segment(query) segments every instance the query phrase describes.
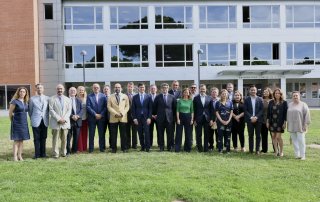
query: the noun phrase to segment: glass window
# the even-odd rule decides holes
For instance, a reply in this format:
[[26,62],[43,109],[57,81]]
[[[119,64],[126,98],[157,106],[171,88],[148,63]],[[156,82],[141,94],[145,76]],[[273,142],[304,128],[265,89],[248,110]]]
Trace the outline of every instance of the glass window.
[[148,59],[148,46],[146,45],[112,45],[111,48],[111,67],[117,67],[115,68],[122,67],[147,67],[149,66]]
[[320,27],[320,6],[308,5],[289,5],[287,6],[286,7],[286,27],[289,28],[296,28],[315,27]]
[[53,4],[44,4],[44,14],[45,20],[52,20],[53,18]]
[[[103,68],[104,66],[104,55],[103,46],[101,45],[76,45],[72,46],[65,46],[65,68],[83,68],[83,60],[84,58],[85,68]],[[80,54],[82,50],[85,50],[87,54],[83,56],[83,55]]]
[[64,29],[103,29],[103,22],[102,17],[103,19],[102,7],[79,6],[75,6],[73,7],[64,7]]
[[278,5],[267,6],[265,5],[257,6],[243,6],[243,27],[246,28],[279,28],[280,26],[280,6]]
[[290,65],[309,65],[320,64],[320,43],[287,43],[287,64]]
[[203,66],[233,66],[237,65],[237,45],[235,44],[231,44],[224,43],[220,44],[200,44],[200,48],[204,51],[200,56],[200,65]]
[[236,7],[234,6],[200,6],[200,28],[236,28]]
[[192,7],[190,6],[166,6],[162,7],[155,7],[155,17],[156,21],[155,26],[156,29],[191,29],[192,27]]
[[320,98],[320,83],[315,82],[313,83],[312,84],[311,88],[312,90],[312,98]]
[[251,44],[244,44],[243,47],[243,60],[244,58],[243,64],[246,65],[280,65],[280,57],[279,44],[277,43],[253,43]]
[[300,97],[302,98],[306,98],[306,84],[303,82],[298,82],[294,83],[287,83],[286,85],[287,95],[287,99],[291,99],[292,97],[292,92],[295,91],[299,91],[300,93]]
[[148,11],[147,7],[129,6],[123,6],[119,7],[110,7],[110,17],[111,21],[110,25],[110,29],[148,29]]
[[54,59],[54,44],[52,43],[46,43],[45,46],[45,58],[48,59]]
[[190,44],[185,44],[181,45],[156,45],[156,66],[159,67],[170,67],[174,66],[175,67],[182,66],[184,67],[189,66],[193,66],[193,58],[192,45]]

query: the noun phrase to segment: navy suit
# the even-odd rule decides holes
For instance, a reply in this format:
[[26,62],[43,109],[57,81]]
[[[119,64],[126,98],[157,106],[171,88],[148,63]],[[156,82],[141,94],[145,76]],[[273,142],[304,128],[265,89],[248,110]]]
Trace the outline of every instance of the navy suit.
[[250,95],[245,99],[244,103],[244,107],[245,121],[247,124],[249,139],[249,151],[252,152],[253,152],[254,142],[254,131],[256,135],[256,152],[259,152],[261,135],[260,137],[262,123],[263,121],[263,101],[261,97],[256,96],[255,105],[255,115],[258,119],[256,123],[252,123],[251,120],[252,115],[253,117],[253,108]]
[[150,139],[149,126],[147,123],[147,119],[151,120],[152,112],[152,99],[150,95],[146,94],[143,95],[143,102],[141,103],[140,93],[133,96],[131,109],[132,115],[133,120],[137,119],[138,123],[138,130],[139,138],[141,146],[141,150],[144,150],[149,151],[150,147]]
[[[209,124],[212,117],[210,112],[211,106],[210,108],[211,98],[212,97],[205,95],[205,101],[204,106],[201,101],[201,96],[200,94],[196,96],[195,96],[193,100],[194,108],[194,119],[196,123],[196,128],[195,126],[196,132],[196,142],[199,153],[203,151],[206,152],[208,151],[209,133],[210,128]],[[202,129],[204,132],[204,143],[202,147],[202,144]]]
[[[80,129],[82,125],[82,117],[81,119],[83,112],[82,106],[82,102],[80,99],[76,98],[75,99],[76,113],[73,108],[72,106],[72,112],[71,110],[70,120],[71,128],[69,129],[67,137],[67,152],[69,155],[71,151],[70,146],[71,136],[73,140],[72,143],[72,153],[76,153],[78,148],[78,141],[80,133]],[[75,122],[72,118],[73,115],[78,115],[79,117],[80,118],[76,121]],[[71,98],[70,98],[71,100],[73,99]]]
[[132,148],[136,149],[137,145],[137,126],[133,123],[132,112],[131,113],[132,101],[133,97],[135,94],[136,93],[132,93],[131,95],[128,93],[126,93],[129,99],[130,106],[129,110],[127,114],[126,134],[126,141],[127,147],[128,149],[132,147]]
[[[153,137],[154,127],[156,124],[156,120],[152,118],[151,117],[151,122],[149,126],[150,141],[150,145],[152,148],[153,142]],[[152,103],[152,110],[154,107],[154,100],[153,101],[152,98],[152,94],[150,94],[151,99]],[[159,142],[158,133],[157,135],[157,143],[159,147]],[[155,100],[155,97],[158,95],[154,95],[154,98]],[[157,131],[157,127],[156,125],[156,129]]]
[[153,115],[157,115],[156,121],[157,123],[157,128],[159,140],[159,143],[160,151],[164,151],[164,130],[166,130],[167,138],[167,147],[168,151],[169,151],[173,150],[174,142],[174,121],[176,110],[176,100],[174,96],[170,94],[167,94],[167,100],[165,103],[163,94],[160,94],[155,98],[154,102],[153,111]]
[[[109,145],[111,149],[111,142],[110,127],[110,121],[109,123],[110,119],[110,114],[108,110],[106,110],[105,119],[105,123],[104,127],[105,126],[104,130],[104,134],[106,134],[108,127],[109,129]],[[107,97],[106,95],[106,101],[108,104],[108,100],[110,96],[109,94]]]
[[[101,152],[105,151],[106,147],[105,140],[105,132],[104,134],[105,126],[105,117],[107,108],[106,106],[107,100],[106,102],[106,97],[104,94],[100,93],[98,95],[98,101],[97,103],[96,96],[94,93],[90,93],[92,94],[88,95],[86,104],[87,108],[87,112],[88,118],[87,117],[89,129],[89,152],[93,152],[94,148],[94,139],[96,126],[98,127],[99,141],[99,148]],[[101,114],[102,118],[98,121],[95,117],[96,114]]]
[[174,95],[174,96],[176,99],[181,98],[181,91],[179,90],[174,91],[173,89],[172,89],[168,91],[169,94]]

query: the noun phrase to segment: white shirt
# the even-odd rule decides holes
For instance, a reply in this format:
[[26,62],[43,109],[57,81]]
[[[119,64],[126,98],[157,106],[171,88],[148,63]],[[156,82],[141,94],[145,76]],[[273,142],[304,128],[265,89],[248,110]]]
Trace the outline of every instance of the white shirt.
[[250,96],[252,105],[253,112],[252,116],[255,116],[255,107],[256,101],[256,97],[254,97]]
[[200,95],[201,100],[203,107],[205,104],[205,99],[206,95],[204,94],[205,95]]

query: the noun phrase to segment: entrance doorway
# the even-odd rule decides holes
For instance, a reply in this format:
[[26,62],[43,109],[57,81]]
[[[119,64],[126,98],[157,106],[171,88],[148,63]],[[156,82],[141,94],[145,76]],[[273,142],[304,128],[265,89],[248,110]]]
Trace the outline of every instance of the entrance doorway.
[[261,97],[262,97],[264,88],[268,87],[272,89],[273,90],[277,88],[280,88],[280,79],[244,79],[243,82],[243,93],[244,97],[250,96],[249,95],[249,89],[251,85],[255,85],[257,89],[257,95]]

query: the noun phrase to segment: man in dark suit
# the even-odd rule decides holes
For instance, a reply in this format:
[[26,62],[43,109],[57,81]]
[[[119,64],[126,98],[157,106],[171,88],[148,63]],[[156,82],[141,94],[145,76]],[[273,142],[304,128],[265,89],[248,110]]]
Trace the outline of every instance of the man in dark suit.
[[[109,143],[110,149],[112,149],[111,146],[110,125],[109,121],[110,119],[110,115],[108,110],[106,110],[105,121],[105,125],[104,134],[106,134],[108,128],[109,138]],[[103,89],[103,92],[106,97],[106,101],[108,102],[108,99],[111,94],[110,87],[109,85],[105,85]]]
[[173,150],[174,144],[174,115],[176,112],[176,100],[174,96],[168,93],[169,86],[166,82],[161,85],[162,93],[156,96],[154,103],[153,114],[155,117],[157,124],[159,140],[159,143],[160,151],[164,151],[164,130],[166,130],[167,138],[167,150],[170,151],[175,151]]
[[247,124],[249,139],[249,149],[250,153],[253,153],[254,143],[254,132],[256,136],[256,154],[260,154],[259,150],[260,146],[260,141],[261,137],[260,136],[261,128],[263,120],[263,102],[262,98],[258,97],[257,94],[257,88],[253,85],[251,85],[249,89],[250,95],[250,96],[245,99],[244,104],[244,108],[245,120]]
[[[82,114],[83,112],[82,107],[82,103],[80,99],[76,98],[76,95],[77,91],[75,87],[71,87],[69,90],[69,97],[71,100],[72,108],[70,117],[70,121],[71,127],[68,132],[67,139],[67,155],[69,155],[72,153],[76,153],[78,148],[78,141],[80,133],[80,129],[82,125]],[[70,144],[71,138],[73,139],[72,144],[72,149],[70,148]]]
[[135,94],[134,91],[134,84],[133,82],[129,82],[127,85],[127,91],[126,95],[128,96],[129,100],[130,107],[127,115],[128,121],[126,125],[126,136],[127,146],[128,150],[130,148],[137,149],[137,126],[133,123],[132,112],[131,114],[132,99]]
[[92,87],[93,92],[89,95],[88,95],[86,104],[87,108],[88,119],[89,133],[89,153],[92,153],[94,149],[94,142],[95,130],[97,126],[98,128],[99,142],[99,146],[100,152],[105,152],[106,146],[104,129],[105,131],[105,117],[107,108],[106,107],[106,98],[104,94],[100,93],[100,86],[98,83],[94,83]]
[[179,81],[175,80],[172,82],[172,87],[169,91],[168,93],[172,95],[175,95],[173,96],[177,99],[181,98],[181,91],[179,89]]
[[[150,147],[152,147],[153,143],[153,139],[154,133],[153,135],[154,130],[154,126],[156,126],[156,127],[155,127],[157,131],[157,129],[155,118],[155,115],[152,115],[151,122],[149,126],[150,142]],[[153,85],[150,85],[150,94],[152,102],[152,110],[154,106],[154,101],[157,95],[157,86],[155,84],[151,84]],[[157,134],[157,143],[159,147],[159,143],[158,132]]]
[[142,83],[138,83],[139,93],[134,96],[132,102],[132,108],[131,108],[133,120],[135,125],[137,125],[138,129],[139,138],[141,146],[141,151],[144,151],[149,152],[150,148],[150,139],[149,126],[151,122],[152,110],[152,100],[151,96],[145,93],[145,85]]
[[[214,148],[214,138],[216,142],[216,148],[219,148],[217,147],[218,141],[218,132],[216,122],[216,113],[215,106],[217,101],[219,101],[218,97],[219,93],[219,89],[215,87],[211,88],[211,100],[212,98],[210,105],[210,110],[211,118],[210,125],[211,129],[209,131],[209,150],[213,150]],[[215,135],[215,139],[214,137]]]
[[[194,123],[196,131],[196,142],[199,153],[200,152],[205,151],[203,152],[208,152],[208,145],[210,125],[211,116],[210,113],[210,106],[211,100],[210,96],[206,95],[206,86],[202,83],[200,86],[200,94],[194,97],[193,101],[194,107]],[[202,144],[202,129],[204,132],[204,143],[202,147]]]
[[234,87],[233,83],[227,83],[228,98],[231,102],[232,101],[234,97]]

